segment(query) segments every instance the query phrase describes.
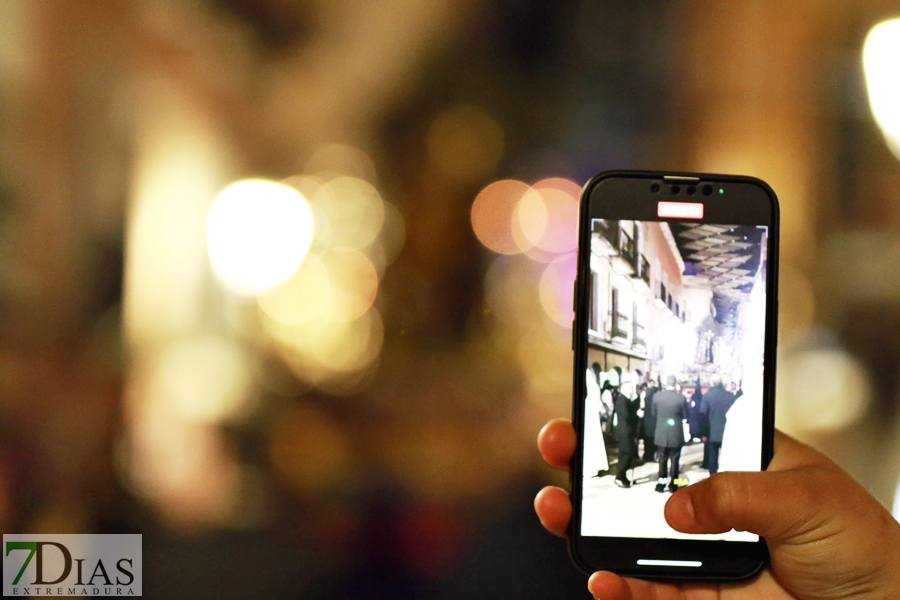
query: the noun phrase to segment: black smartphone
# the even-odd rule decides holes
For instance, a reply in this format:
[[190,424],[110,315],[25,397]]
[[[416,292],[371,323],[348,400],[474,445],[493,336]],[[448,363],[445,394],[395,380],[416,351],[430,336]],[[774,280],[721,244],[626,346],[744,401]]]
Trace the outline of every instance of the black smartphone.
[[578,567],[587,572],[602,570],[648,579],[699,580],[738,580],[754,576],[769,560],[765,541],[755,534],[733,530],[719,535],[686,535],[670,528],[662,515],[666,500],[677,489],[726,470],[758,471],[766,468],[773,452],[779,210],[776,195],[764,181],[750,177],[706,174],[612,171],[594,176],[583,189],[580,210],[578,267],[575,290],[573,420],[579,442],[571,466],[572,517],[569,540],[570,555]]

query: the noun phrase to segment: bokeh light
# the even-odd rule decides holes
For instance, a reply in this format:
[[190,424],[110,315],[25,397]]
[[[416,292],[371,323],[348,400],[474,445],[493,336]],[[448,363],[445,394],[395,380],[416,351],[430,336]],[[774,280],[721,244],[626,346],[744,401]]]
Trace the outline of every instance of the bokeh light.
[[[307,174],[298,174],[286,178],[280,181],[281,184],[289,186],[298,191],[308,202],[311,208],[315,208],[313,201],[315,195],[327,180],[321,177]],[[315,227],[316,231],[320,228],[318,220],[315,220]]]
[[322,210],[327,218],[331,232],[329,245],[362,249],[374,242],[381,231],[385,217],[385,209],[383,201],[377,190],[367,181],[353,177],[341,176],[328,181],[317,190],[311,198],[311,203]]
[[405,222],[398,209],[383,199],[378,191],[367,179],[374,179],[374,169],[366,155],[349,146],[330,145],[319,150],[308,162],[307,168],[315,171],[315,175],[299,174],[282,181],[309,199],[316,226],[309,254],[301,266],[283,283],[257,293],[262,334],[283,362],[304,385],[311,385],[326,393],[340,395],[355,393],[371,374],[383,341],[383,326],[380,314],[372,307],[379,290],[380,278],[386,268],[399,254],[405,241]]
[[428,130],[428,150],[430,159],[444,174],[460,180],[473,181],[491,173],[496,167],[502,156],[504,145],[503,131],[496,119],[484,109],[476,106],[462,105],[447,110],[439,115]]
[[378,293],[379,277],[375,266],[368,256],[353,248],[332,248],[319,255],[311,255],[285,283],[258,294],[259,307],[269,319],[284,325],[297,325],[315,319],[335,323],[342,323],[355,320],[364,314],[372,305]]
[[142,82],[135,91],[140,100],[135,113],[136,124],[133,172],[131,176],[133,192],[124,239],[125,247],[123,325],[128,345],[156,344],[172,336],[181,336],[195,330],[203,314],[204,288],[209,261],[204,235],[210,201],[229,179],[225,175],[228,158],[227,146],[213,121],[192,105],[187,94],[172,81],[161,79]]
[[529,190],[529,186],[523,182],[515,180],[500,180],[487,186],[476,196],[471,209],[471,222],[475,235],[485,247],[499,254],[519,254],[522,250],[513,233],[513,223],[519,203]]
[[549,218],[547,205],[539,192],[530,187],[520,199],[515,209],[514,218],[511,224],[514,239],[520,251],[526,251],[539,244],[546,232]]
[[485,276],[485,300],[491,312],[502,321],[525,327],[534,327],[540,317],[542,309],[538,293],[542,272],[539,265],[521,257],[499,256],[490,264]]
[[257,296],[260,307],[268,316],[276,321],[287,324],[298,324],[321,315],[326,309],[331,299],[331,282],[327,268],[318,256],[310,255],[287,280],[276,286],[260,292]]
[[246,404],[251,384],[251,377],[246,356],[236,342],[210,336],[183,340],[171,343],[160,352],[150,366],[145,397],[147,402],[156,405],[163,411],[185,421],[208,423],[221,422],[239,413]]
[[237,288],[262,289],[278,284],[288,278],[300,264],[305,256],[313,237],[313,215],[305,199],[296,189],[276,182],[258,179],[238,181],[225,188],[218,196],[210,209],[207,224],[207,241],[211,261],[217,272]]
[[795,336],[801,335],[812,326],[816,307],[814,290],[809,278],[799,269],[791,263],[783,262],[779,267],[779,294],[780,298],[778,319],[779,337],[783,340],[788,340]]
[[304,172],[328,179],[337,176],[349,176],[367,181],[373,184],[377,182],[375,164],[366,153],[350,145],[337,143],[331,143],[320,146],[305,163]]
[[373,303],[378,291],[378,275],[372,261],[364,254],[352,248],[333,248],[322,254],[321,261],[327,271],[330,284],[329,300],[323,313],[324,319],[334,322],[344,322],[353,320],[363,315]]
[[384,332],[380,314],[372,307],[358,318],[350,321],[329,321],[319,318],[295,325],[288,325],[274,321],[263,315],[263,323],[267,332],[276,343],[280,345],[281,355],[298,377],[312,384],[318,384],[343,375],[361,371],[372,364],[380,353]]
[[[568,336],[561,336],[545,327],[539,327],[519,333],[516,340],[516,350],[519,366],[526,378],[530,400],[538,405],[551,410],[550,414],[560,414],[560,409],[564,410],[571,401],[572,378],[571,371],[573,358]],[[560,394],[564,395],[564,402],[559,402]]]
[[580,187],[572,181],[562,178],[549,178],[540,181],[533,186],[514,180],[501,180],[488,185],[476,197],[471,210],[472,227],[480,242],[486,247],[500,254],[514,254],[525,253],[528,257],[541,262],[551,262],[557,254],[574,251],[577,246],[577,234]]
[[182,420],[158,405],[147,403],[136,407],[133,414],[129,458],[131,477],[128,482],[145,499],[157,508],[164,519],[176,525],[222,524],[232,520],[239,473],[229,454],[221,429],[213,425]]
[[580,187],[573,182],[562,178],[552,178],[540,181],[533,186],[534,192],[539,195],[546,208],[547,220],[543,235],[534,244],[547,252],[558,253],[573,252],[577,247],[578,211],[580,192]]
[[577,256],[574,252],[561,256],[546,266],[541,277],[539,291],[541,304],[546,314],[556,323],[567,328],[571,328],[574,317],[573,306],[574,284],[577,265]]
[[834,431],[851,425],[864,416],[871,402],[872,386],[868,372],[855,358],[841,348],[817,348],[800,351],[785,357],[780,363],[776,405],[782,409],[779,414],[787,428],[811,431]]
[[405,242],[406,228],[404,219],[398,208],[389,202],[384,202],[384,223],[379,240],[384,262],[379,268],[379,272],[389,265],[397,258],[401,251]]
[[875,119],[885,136],[892,150],[900,157],[900,18],[877,24],[869,33],[865,41],[863,52],[863,62],[870,105]]

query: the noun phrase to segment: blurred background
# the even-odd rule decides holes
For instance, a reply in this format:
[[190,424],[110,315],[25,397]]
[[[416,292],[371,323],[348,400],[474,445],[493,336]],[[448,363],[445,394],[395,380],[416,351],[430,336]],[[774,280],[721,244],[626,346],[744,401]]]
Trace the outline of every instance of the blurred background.
[[783,207],[777,425],[829,453],[890,507],[900,475],[900,24],[900,2],[883,0],[583,1],[433,0],[148,0],[141,2],[3,0],[0,4],[0,532],[144,533],[144,594],[159,598],[586,598],[585,579],[569,564],[564,543],[541,530],[530,503],[541,485],[567,482],[541,463],[533,442],[546,419],[571,414],[571,294],[579,188],[596,172],[612,168],[710,171],[761,176],[777,190]]

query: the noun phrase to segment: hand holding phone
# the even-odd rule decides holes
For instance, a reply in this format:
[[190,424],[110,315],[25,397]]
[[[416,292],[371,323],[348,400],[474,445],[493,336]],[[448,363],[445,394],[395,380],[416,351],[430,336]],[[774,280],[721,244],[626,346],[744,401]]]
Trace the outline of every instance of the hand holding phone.
[[[656,598],[698,599],[713,597],[754,600],[758,598],[793,600],[865,598],[900,598],[900,525],[874,497],[829,459],[812,448],[782,434],[775,435],[775,453],[766,473],[723,473],[673,494],[665,507],[665,517],[675,529],[687,533],[711,533],[741,527],[765,537],[771,553],[771,564],[751,582],[662,583],[622,577],[608,571],[593,574],[587,587],[595,597],[613,600]],[[545,425],[538,438],[538,446],[547,464],[562,470],[568,469],[577,444],[575,430],[568,419],[556,419]],[[573,508],[569,495],[558,487],[546,487],[535,497],[535,509],[543,525],[558,536],[567,536]]]
[[[767,561],[767,548],[758,534],[736,529],[704,534],[677,531],[665,520],[664,507],[669,494],[721,471],[762,471],[771,458],[774,429],[774,383],[778,224],[778,202],[768,185],[750,177],[640,172],[607,172],[594,177],[584,188],[581,207],[573,346],[575,350],[573,416],[577,444],[571,464],[572,518],[569,549],[574,562],[587,573],[601,569],[644,578],[706,580],[737,580],[755,575]],[[600,415],[612,406],[612,426],[604,431]]]

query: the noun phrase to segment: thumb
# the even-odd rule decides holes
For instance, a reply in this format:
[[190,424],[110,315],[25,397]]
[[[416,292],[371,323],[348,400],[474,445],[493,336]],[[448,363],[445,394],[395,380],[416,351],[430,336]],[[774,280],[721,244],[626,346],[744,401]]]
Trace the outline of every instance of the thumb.
[[727,532],[732,529],[753,532],[775,543],[794,541],[824,526],[832,511],[825,507],[835,507],[828,497],[834,493],[828,482],[833,482],[835,473],[821,473],[826,469],[820,466],[810,466],[805,468],[782,471],[752,472],[730,472],[720,473],[677,492],[668,501],[665,508],[666,519],[672,528],[685,533],[708,534]]

